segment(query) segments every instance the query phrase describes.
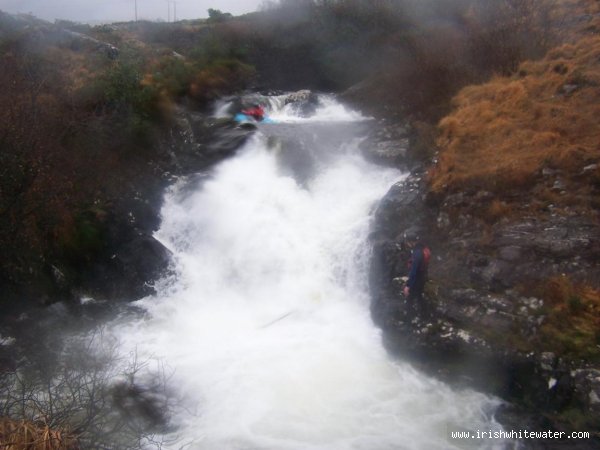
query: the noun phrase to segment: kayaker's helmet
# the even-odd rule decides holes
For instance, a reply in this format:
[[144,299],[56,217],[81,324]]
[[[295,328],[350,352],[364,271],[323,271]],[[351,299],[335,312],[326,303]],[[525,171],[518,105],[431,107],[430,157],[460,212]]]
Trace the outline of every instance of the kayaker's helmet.
[[404,242],[411,244],[411,243],[415,243],[420,241],[420,236],[419,229],[416,227],[411,227],[404,231],[403,238]]

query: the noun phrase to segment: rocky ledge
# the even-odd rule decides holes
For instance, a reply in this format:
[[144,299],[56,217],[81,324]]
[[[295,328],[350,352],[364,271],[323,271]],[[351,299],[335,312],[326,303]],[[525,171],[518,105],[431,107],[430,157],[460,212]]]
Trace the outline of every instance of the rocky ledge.
[[176,113],[176,121],[159,143],[160,148],[159,157],[150,163],[148,175],[127,198],[116,203],[108,218],[104,220],[106,235],[106,245],[79,279],[79,290],[84,290],[88,295],[115,300],[121,299],[132,300],[154,293],[153,282],[167,270],[171,259],[170,252],[152,236],[160,224],[160,211],[164,189],[176,178],[202,171],[219,161],[233,154],[253,133],[253,128],[237,126],[233,121],[216,119],[182,108]]
[[[577,280],[599,280],[600,226],[590,219],[552,214],[533,216],[523,215],[517,220],[500,220],[491,224],[483,224],[466,214],[454,214],[455,207],[467,204],[471,208],[490,201],[490,193],[459,194],[433,199],[428,192],[423,169],[412,164],[413,170],[408,177],[392,186],[377,208],[371,234],[373,253],[370,274],[372,297],[371,311],[375,322],[382,328],[385,344],[390,352],[409,359],[425,370],[457,385],[472,386],[505,399],[511,405],[502,419],[506,424],[527,423],[530,427],[593,431],[598,439],[600,404],[600,366],[593,357],[575,358],[564,349],[543,338],[541,331],[549,319],[549,307],[543,298],[524,294],[524,286],[562,277]],[[431,248],[430,278],[423,305],[408,305],[402,293],[409,255],[402,238],[407,229],[417,229],[425,243]],[[401,159],[408,153],[406,127],[385,126],[371,140],[372,159],[382,162],[382,153],[390,156],[386,162],[396,166],[411,167],[410,159]],[[564,448],[560,442],[542,448]],[[382,152],[387,147],[401,150]]]
[[156,133],[155,149],[142,167],[129,168],[134,175],[127,183],[113,190],[117,195],[92,202],[93,206],[81,212],[79,227],[72,246],[58,249],[52,255],[31,266],[26,283],[9,283],[4,290],[4,308],[28,310],[32,305],[46,305],[59,301],[75,304],[82,298],[91,297],[98,300],[135,300],[154,292],[153,283],[168,269],[171,259],[170,253],[153,235],[160,223],[160,213],[164,189],[178,177],[200,172],[235,152],[253,133],[253,127],[240,127],[231,120],[213,118],[181,105],[172,124]]

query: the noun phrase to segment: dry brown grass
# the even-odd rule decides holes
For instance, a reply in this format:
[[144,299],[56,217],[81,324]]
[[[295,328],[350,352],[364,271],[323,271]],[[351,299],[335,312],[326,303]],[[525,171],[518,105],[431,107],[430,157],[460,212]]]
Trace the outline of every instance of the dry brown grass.
[[[559,169],[564,172],[568,181],[579,181],[583,166],[600,161],[600,128],[597,121],[600,116],[600,36],[586,34],[575,42],[552,49],[542,61],[521,63],[518,73],[511,77],[497,77],[485,84],[464,88],[453,100],[455,111],[439,122],[440,136],[438,140],[440,155],[438,163],[430,171],[429,178],[433,192],[486,189],[499,194],[532,185],[543,167]],[[593,6],[598,9],[597,1]]]
[[494,199],[490,204],[487,209],[484,213],[484,218],[488,223],[492,224],[504,217],[510,212],[511,208],[505,201]]
[[600,29],[600,2],[593,0],[560,0],[557,5],[556,12],[556,17],[561,18],[561,23],[567,28],[564,36],[572,41],[576,41],[581,34],[590,33],[597,33]]
[[76,439],[70,434],[57,430],[52,430],[46,425],[40,426],[24,421],[16,421],[3,417],[0,421],[0,450],[79,450],[79,446]]
[[584,284],[576,283],[565,275],[553,277],[540,284],[536,289],[536,294],[544,300],[545,304],[544,312],[546,317],[541,327],[535,344],[541,352],[551,348],[563,355],[567,355],[573,358],[581,358],[592,361],[600,362],[600,351],[598,346],[600,342],[600,291]]

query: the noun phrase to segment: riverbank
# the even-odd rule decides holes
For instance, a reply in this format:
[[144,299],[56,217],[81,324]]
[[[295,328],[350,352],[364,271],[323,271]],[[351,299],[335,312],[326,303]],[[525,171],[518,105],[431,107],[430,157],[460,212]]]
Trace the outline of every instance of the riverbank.
[[[421,367],[452,383],[473,385],[507,400],[525,411],[522,421],[532,427],[592,431],[598,438],[600,398],[600,349],[598,337],[600,228],[598,223],[598,131],[595,121],[598,98],[598,5],[572,2],[561,5],[570,18],[562,32],[563,44],[549,51],[544,58],[517,66],[512,74],[462,89],[444,114],[428,118],[396,109],[385,98],[385,79],[375,79],[356,86],[343,95],[349,101],[371,111],[378,110],[382,128],[370,143],[372,160],[412,170],[406,182],[392,186],[377,208],[372,236],[374,254],[371,269],[372,315],[384,332],[384,339],[391,352],[408,358]],[[408,256],[401,237],[408,228],[416,228],[433,253],[426,296],[426,312],[417,314],[407,308],[402,290]],[[584,449],[599,445],[596,440],[580,444]],[[564,442],[555,445],[571,448],[572,443]]]
[[[578,122],[566,118],[572,112],[586,122],[595,115],[580,103],[599,96],[597,84],[581,81],[570,94],[562,93],[574,73],[584,73],[587,81],[596,77],[597,63],[585,59],[591,44],[588,40],[553,51],[540,63],[527,63],[518,75],[464,90],[456,101],[458,109],[439,123],[437,142],[396,117],[382,120],[382,129],[370,144],[373,160],[413,170],[407,180],[391,187],[376,211],[372,235],[374,255],[371,267],[372,317],[382,329],[387,348],[453,384],[474,386],[508,400],[521,411],[503,415],[508,424],[526,423],[533,428],[592,432],[596,438],[576,448],[591,448],[598,445],[600,384],[598,332],[600,228],[598,222],[596,171],[598,167],[598,148],[586,147],[589,136],[598,134],[591,122],[578,131],[568,128]],[[409,257],[401,238],[406,230],[416,228],[433,253],[424,309],[417,312],[407,306],[401,291]],[[544,99],[545,105],[554,111],[553,121],[536,125],[531,96]],[[562,140],[535,150],[536,139],[518,138],[526,129],[536,133],[559,133]],[[501,90],[518,88],[524,97],[515,103]],[[477,105],[485,103],[498,122],[484,118]],[[430,145],[429,158],[414,158],[415,149]],[[547,442],[544,448],[572,448],[573,442]],[[553,149],[557,149],[564,163],[556,163]],[[538,154],[540,165],[532,164],[532,154]],[[514,169],[502,170],[501,158]],[[556,76],[556,67],[569,67]],[[497,130],[503,137],[491,138]],[[510,145],[510,155],[503,147]]]
[[201,171],[234,152],[251,134],[251,130],[237,128],[234,122],[211,118],[210,104],[214,96],[240,90],[251,70],[231,60],[225,67],[204,62],[202,76],[209,78],[219,72],[220,85],[200,86],[195,79],[194,95],[186,94],[191,75],[201,70],[196,64],[157,45],[151,46],[111,26],[93,27],[61,22],[52,24],[27,15],[12,16],[0,12],[0,60],[3,64],[0,78],[7,87],[0,95],[6,107],[2,111],[0,194],[0,246],[4,252],[0,264],[0,310],[18,316],[18,311],[62,301],[78,304],[82,298],[133,300],[153,292],[152,282],[169,267],[169,252],[152,237],[158,225],[164,189],[178,176]]
[[[541,428],[548,426],[561,431],[579,430],[597,432],[598,367],[594,360],[576,359],[540,339],[550,311],[544,298],[525,295],[513,286],[490,289],[489,278],[481,277],[481,271],[488,266],[481,261],[492,261],[495,254],[512,256],[513,248],[507,249],[500,238],[497,245],[488,242],[484,249],[468,244],[479,238],[468,223],[448,234],[439,227],[437,208],[425,204],[426,191],[422,173],[414,172],[406,181],[391,188],[378,207],[372,237],[374,254],[371,267],[372,313],[375,322],[383,329],[385,345],[391,353],[408,359],[428,372],[459,386],[474,386],[485,392],[492,393],[522,408],[529,426]],[[422,309],[410,307],[402,295],[403,277],[407,275],[406,266],[409,256],[403,245],[402,232],[416,226],[420,231],[422,240],[432,249],[433,256],[430,266],[430,278]],[[511,234],[511,243],[527,243],[527,247],[544,244],[543,233],[548,233],[548,224],[526,224]],[[510,259],[511,271],[518,275],[526,273],[534,280],[548,267],[548,261],[537,262],[526,259]],[[594,351],[594,348],[578,347],[578,351]],[[576,228],[578,233],[585,233],[588,227]],[[548,237],[549,242],[557,243],[554,238]],[[563,320],[573,320],[564,315]]]

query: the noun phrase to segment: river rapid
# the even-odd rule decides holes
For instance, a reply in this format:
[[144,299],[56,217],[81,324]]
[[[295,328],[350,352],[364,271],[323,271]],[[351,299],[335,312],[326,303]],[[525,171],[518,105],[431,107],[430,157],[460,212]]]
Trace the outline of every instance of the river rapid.
[[[139,360],[157,360],[169,373],[167,384],[179,400],[171,420],[175,431],[165,436],[164,448],[210,450],[330,450],[441,449],[465,448],[464,442],[450,439],[450,431],[501,429],[492,417],[499,401],[471,390],[456,390],[387,355],[381,341],[381,332],[373,324],[369,312],[368,269],[370,250],[367,237],[374,208],[392,184],[402,180],[406,174],[369,163],[362,156],[358,146],[371,122],[324,95],[317,110],[307,118],[297,114],[292,106],[271,98],[270,114],[276,124],[259,124],[257,132],[236,155],[220,163],[208,173],[180,180],[166,193],[158,239],[174,253],[173,273],[157,283],[157,294],[136,303],[145,313],[134,317],[124,316],[110,324],[109,334],[120,342],[120,351],[125,355],[135,352]],[[505,448],[505,442],[483,441],[475,448]]]

